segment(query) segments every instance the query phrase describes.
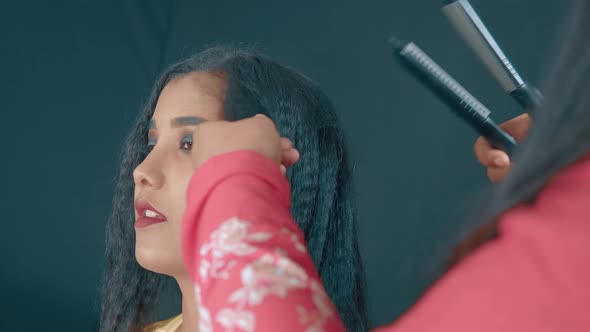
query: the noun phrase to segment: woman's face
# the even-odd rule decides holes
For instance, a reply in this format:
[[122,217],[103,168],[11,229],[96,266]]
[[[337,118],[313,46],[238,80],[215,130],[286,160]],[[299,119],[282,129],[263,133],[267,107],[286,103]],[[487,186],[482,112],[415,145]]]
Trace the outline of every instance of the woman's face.
[[136,258],[141,266],[152,271],[173,276],[185,273],[181,255],[180,234],[181,222],[185,206],[185,194],[189,180],[193,173],[191,158],[192,134],[195,125],[203,121],[223,120],[223,103],[225,92],[225,82],[220,76],[203,72],[195,72],[173,80],[161,92],[151,121],[148,137],[148,147],[150,151],[146,158],[133,172],[134,181],[136,246]]

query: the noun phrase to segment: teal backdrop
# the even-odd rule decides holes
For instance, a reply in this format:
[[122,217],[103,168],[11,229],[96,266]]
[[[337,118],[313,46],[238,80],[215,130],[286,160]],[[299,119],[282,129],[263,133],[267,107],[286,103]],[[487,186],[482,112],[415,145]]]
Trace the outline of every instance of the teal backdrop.
[[[254,45],[283,64],[296,68],[319,83],[335,103],[345,130],[353,161],[358,205],[360,243],[367,276],[368,309],[371,326],[387,323],[409,307],[423,291],[444,259],[439,248],[462,227],[462,217],[469,209],[469,204],[487,184],[485,170],[478,165],[471,150],[477,134],[453,116],[445,107],[392,60],[386,40],[392,34],[419,45],[492,110],[494,119],[505,120],[521,112],[517,106],[496,84],[440,12],[441,1],[410,0],[338,1],[233,1],[223,0],[51,1],[3,0],[0,4],[0,76],[2,207],[0,298],[0,331],[96,331],[98,322],[98,289],[103,263],[105,223],[109,215],[121,142],[148,95],[152,84],[164,67],[207,46],[223,43]],[[522,74],[536,85],[542,82],[558,46],[569,2],[542,0],[473,0],[471,1]],[[172,292],[162,309],[162,316],[178,311],[177,299]]]

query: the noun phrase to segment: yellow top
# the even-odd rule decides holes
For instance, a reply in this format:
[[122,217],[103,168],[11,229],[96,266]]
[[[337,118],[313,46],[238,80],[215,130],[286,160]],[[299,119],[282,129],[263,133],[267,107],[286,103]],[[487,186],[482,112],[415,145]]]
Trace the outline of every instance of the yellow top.
[[182,314],[171,318],[167,320],[159,321],[151,324],[144,329],[144,332],[175,332],[179,328],[182,323]]

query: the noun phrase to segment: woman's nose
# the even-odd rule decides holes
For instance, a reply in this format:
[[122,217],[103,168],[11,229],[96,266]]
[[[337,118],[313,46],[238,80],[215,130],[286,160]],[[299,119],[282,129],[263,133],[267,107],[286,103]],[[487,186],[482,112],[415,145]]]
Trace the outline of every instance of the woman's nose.
[[163,173],[161,172],[161,168],[157,166],[153,159],[148,156],[142,163],[137,166],[133,172],[134,183],[136,187],[146,187],[159,188],[162,186],[164,179]]

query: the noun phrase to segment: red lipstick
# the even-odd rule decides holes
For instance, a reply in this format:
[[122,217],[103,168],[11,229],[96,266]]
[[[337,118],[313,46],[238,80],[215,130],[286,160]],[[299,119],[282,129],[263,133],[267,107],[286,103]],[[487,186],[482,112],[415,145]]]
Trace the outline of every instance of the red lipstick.
[[167,221],[166,216],[153,207],[147,200],[139,198],[135,200],[135,209],[137,213],[137,217],[135,221],[135,228],[138,229],[147,227],[154,224],[161,223]]

